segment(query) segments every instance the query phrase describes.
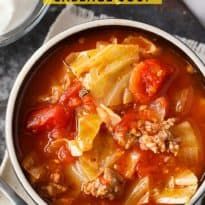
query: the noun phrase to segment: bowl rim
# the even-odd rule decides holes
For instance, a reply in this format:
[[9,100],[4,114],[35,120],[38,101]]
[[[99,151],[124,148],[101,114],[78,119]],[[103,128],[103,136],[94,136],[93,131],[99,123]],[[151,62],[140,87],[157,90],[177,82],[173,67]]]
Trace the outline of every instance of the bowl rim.
[[[16,155],[15,147],[13,137],[13,123],[14,111],[16,103],[17,98],[20,90],[19,90],[24,80],[29,72],[33,67],[34,64],[50,49],[64,39],[79,32],[88,30],[88,29],[107,26],[116,26],[129,27],[147,31],[161,37],[161,38],[166,40],[178,48],[186,54],[189,58],[198,68],[201,72],[204,77],[205,75],[205,66],[196,54],[188,47],[182,42],[175,37],[163,30],[154,26],[147,24],[131,20],[119,19],[104,19],[102,20],[97,20],[85,23],[72,27],[57,35],[41,46],[30,58],[23,67],[17,77],[10,94],[7,106],[6,114],[5,127],[6,146],[9,154],[10,159],[16,175],[19,181],[27,193],[34,202],[40,205],[45,205],[47,204],[33,188],[25,176]],[[194,195],[191,200],[191,204],[194,204],[201,196],[205,190],[205,182],[204,180]]]

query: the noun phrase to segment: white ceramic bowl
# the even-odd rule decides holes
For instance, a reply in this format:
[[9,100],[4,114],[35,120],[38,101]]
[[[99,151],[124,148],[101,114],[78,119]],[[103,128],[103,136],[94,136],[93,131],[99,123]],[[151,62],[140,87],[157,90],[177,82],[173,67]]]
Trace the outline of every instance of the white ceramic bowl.
[[[22,69],[17,78],[10,95],[7,108],[6,117],[6,142],[9,155],[11,161],[16,174],[23,187],[33,200],[35,202],[39,205],[45,205],[46,203],[38,194],[32,187],[29,182],[25,176],[17,158],[14,141],[13,125],[14,117],[14,111],[17,105],[18,96],[21,91],[21,87],[24,82],[25,78],[30,74],[31,69],[34,69],[33,65],[50,49],[57,44],[63,40],[74,34],[93,28],[97,28],[105,26],[118,26],[134,28],[139,29],[143,31],[147,31],[161,37],[169,42],[183,52],[198,68],[205,77],[205,67],[203,64],[193,51],[180,41],[171,35],[164,31],[158,28],[142,23],[134,21],[118,19],[107,19],[105,20],[98,20],[78,25],[67,30],[59,34],[53,38],[37,50],[27,62]],[[194,204],[200,197],[204,193],[205,189],[205,180],[201,185],[196,193],[192,198],[191,203]]]

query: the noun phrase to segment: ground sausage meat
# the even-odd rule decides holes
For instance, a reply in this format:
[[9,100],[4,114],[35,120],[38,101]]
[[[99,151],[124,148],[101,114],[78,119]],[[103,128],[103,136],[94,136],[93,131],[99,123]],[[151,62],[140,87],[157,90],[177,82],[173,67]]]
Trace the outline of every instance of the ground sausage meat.
[[115,171],[109,168],[105,168],[105,169],[102,175],[95,179],[94,180],[83,183],[81,189],[85,194],[100,198],[106,198],[112,200],[114,199],[122,193],[124,185],[124,181],[122,177]]
[[168,118],[167,120],[159,121],[151,122],[153,121],[144,120],[140,120],[136,121],[136,127],[129,130],[128,130],[125,135],[123,132],[118,131],[113,134],[114,138],[118,143],[120,145],[126,149],[128,149],[134,145],[139,144],[140,148],[143,150],[150,150],[154,152],[155,153],[161,153],[166,152],[171,153],[175,155],[177,155],[179,148],[179,143],[178,139],[174,137],[170,130],[174,125],[176,120],[175,118]]
[[175,155],[177,155],[179,148],[179,144],[178,139],[174,137],[170,130],[170,128],[174,125],[175,121],[175,119],[174,118],[170,118],[161,122],[155,123],[149,121],[145,121],[142,126],[142,127],[139,128],[142,134],[140,138],[139,139],[139,144],[141,149],[144,150],[150,150],[154,152],[155,153],[161,153],[166,152],[171,153]]

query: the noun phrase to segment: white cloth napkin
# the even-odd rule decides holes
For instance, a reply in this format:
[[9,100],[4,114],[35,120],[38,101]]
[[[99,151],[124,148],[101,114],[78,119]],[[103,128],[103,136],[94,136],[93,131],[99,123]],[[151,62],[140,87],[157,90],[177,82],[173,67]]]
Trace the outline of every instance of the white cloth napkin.
[[203,0],[183,0],[184,2],[193,13],[199,20],[205,28],[205,1]]

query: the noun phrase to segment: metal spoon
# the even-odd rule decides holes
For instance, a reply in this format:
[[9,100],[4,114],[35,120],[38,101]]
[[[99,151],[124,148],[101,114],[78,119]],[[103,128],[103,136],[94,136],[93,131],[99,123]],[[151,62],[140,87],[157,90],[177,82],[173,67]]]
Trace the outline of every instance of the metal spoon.
[[13,205],[29,205],[18,195],[17,194],[4,180],[0,177],[0,191],[9,199],[12,204]]

